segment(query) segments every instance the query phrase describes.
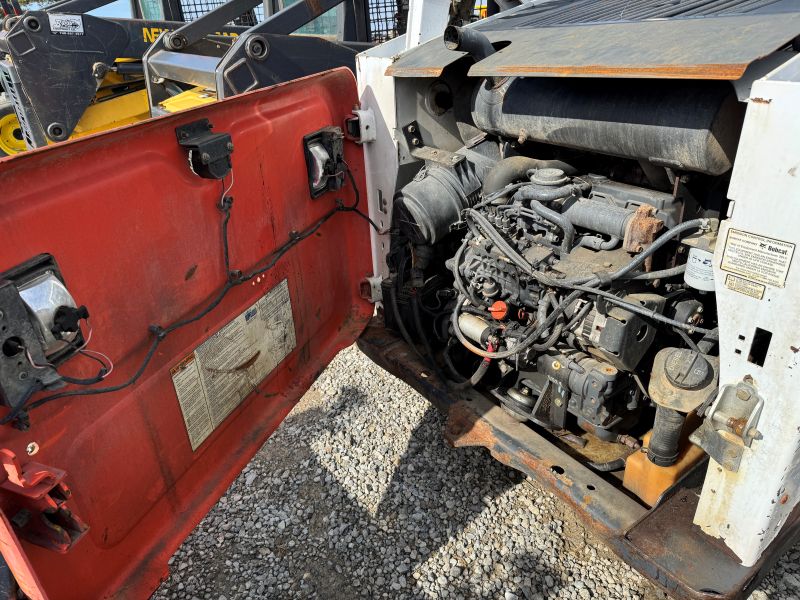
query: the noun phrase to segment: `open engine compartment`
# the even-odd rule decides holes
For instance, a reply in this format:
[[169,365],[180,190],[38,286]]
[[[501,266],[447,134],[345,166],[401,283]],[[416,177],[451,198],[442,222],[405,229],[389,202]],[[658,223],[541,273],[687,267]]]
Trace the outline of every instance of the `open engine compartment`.
[[[386,321],[458,390],[477,386],[516,419],[549,432],[596,472],[625,472],[626,460],[637,464],[625,485],[650,506],[702,453],[692,452],[687,437],[717,393],[719,362],[712,261],[720,218],[728,210],[726,192],[745,110],[729,82],[510,78],[459,79],[457,64],[430,86],[419,112],[450,104],[462,146],[451,152],[454,139],[424,140],[416,119],[402,129],[412,154],[426,161],[395,196],[389,262],[391,277],[383,282]],[[453,48],[489,55],[495,49],[474,30],[449,28],[444,38]],[[646,434],[646,461],[639,451]]]
[[[791,466],[762,480],[768,490],[758,504],[773,503],[752,522],[735,520],[755,494],[753,466],[773,417],[764,417],[766,375],[779,370],[784,357],[771,340],[777,329],[767,322],[768,305],[791,287],[786,274],[771,283],[730,268],[734,244],[756,231],[754,244],[792,253],[795,244],[768,225],[753,223],[746,163],[755,159],[753,118],[746,159],[732,184],[753,83],[780,64],[796,63],[797,44],[770,23],[773,38],[736,46],[746,57],[728,74],[712,65],[727,48],[692,38],[693,33],[744,24],[745,17],[703,20],[594,23],[543,22],[569,7],[525,7],[469,28],[447,28],[444,38],[393,59],[387,71],[393,78],[399,172],[389,212],[383,198],[372,216],[392,215],[382,246],[386,270],[381,282],[382,322],[410,351],[402,356],[375,326],[359,343],[376,360],[449,410],[447,437],[453,445],[484,445],[498,459],[552,485],[612,542],[619,554],[680,598],[744,595],[778,550],[796,535],[797,517],[790,500]],[[652,46],[674,48],[685,40],[663,36],[666,30],[687,32],[681,60],[663,52],[661,64],[637,65],[638,56],[623,56],[612,40],[636,33],[641,26],[655,33]],[[597,46],[596,62],[571,41],[580,29],[587,46]],[[730,317],[740,310],[759,316],[746,324]],[[545,68],[537,59],[559,54],[565,58]],[[737,214],[731,220],[736,200],[750,200]],[[774,79],[792,78],[790,66]],[[530,46],[532,38],[557,41]],[[603,27],[606,39],[591,36]]]

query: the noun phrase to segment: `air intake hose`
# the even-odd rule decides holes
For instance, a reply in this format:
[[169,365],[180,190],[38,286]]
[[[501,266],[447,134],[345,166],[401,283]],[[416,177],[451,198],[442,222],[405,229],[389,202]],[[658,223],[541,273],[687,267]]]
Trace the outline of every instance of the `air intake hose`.
[[649,442],[647,455],[649,460],[659,466],[665,467],[673,465],[677,462],[681,432],[685,421],[684,415],[672,409],[657,405],[653,432]]

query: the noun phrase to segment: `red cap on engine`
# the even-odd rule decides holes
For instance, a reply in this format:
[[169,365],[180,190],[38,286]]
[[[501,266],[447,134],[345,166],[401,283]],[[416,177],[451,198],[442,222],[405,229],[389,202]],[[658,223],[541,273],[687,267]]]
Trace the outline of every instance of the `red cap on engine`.
[[489,311],[496,320],[504,320],[508,315],[508,307],[506,303],[502,300],[498,300],[493,303],[490,308]]

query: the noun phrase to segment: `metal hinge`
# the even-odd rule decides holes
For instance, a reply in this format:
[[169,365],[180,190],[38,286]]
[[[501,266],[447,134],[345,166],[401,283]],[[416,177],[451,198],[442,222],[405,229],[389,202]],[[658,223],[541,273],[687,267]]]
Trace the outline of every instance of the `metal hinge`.
[[346,118],[344,124],[344,130],[348,139],[356,143],[361,144],[375,141],[377,136],[375,115],[371,109],[359,109],[357,108],[353,110],[353,114]]
[[703,423],[690,437],[690,441],[700,447],[725,469],[734,472],[738,471],[745,448],[751,447],[753,441],[762,438],[762,434],[758,431],[757,426],[763,407],[764,401],[757,392],[751,380],[745,379],[741,383],[724,385],[721,389],[717,401],[712,404]]

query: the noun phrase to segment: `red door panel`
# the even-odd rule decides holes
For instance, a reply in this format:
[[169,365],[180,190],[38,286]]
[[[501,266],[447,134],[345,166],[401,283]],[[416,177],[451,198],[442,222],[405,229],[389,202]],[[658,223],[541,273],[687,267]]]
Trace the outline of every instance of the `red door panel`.
[[[266,274],[231,289],[212,312],[166,337],[137,383],[119,392],[59,399],[31,411],[28,432],[0,425],[0,448],[10,449],[23,464],[31,460],[67,472],[65,481],[74,494],[67,504],[91,529],[63,555],[24,541],[22,546],[48,598],[146,597],[166,574],[166,560],[236,476],[337,351],[356,339],[372,312],[372,306],[360,298],[358,283],[370,270],[368,224],[352,212],[337,212],[312,235],[290,248]],[[188,169],[186,151],[176,143],[175,127],[207,117],[216,132],[230,132],[233,142],[233,204],[229,226],[231,267],[247,272],[294,233],[312,225],[341,201],[350,206],[355,200],[353,185],[310,199],[302,136],[330,125],[340,126],[358,99],[354,77],[342,69],[227,100],[195,110],[0,161],[0,272],[44,252],[54,256],[74,300],[89,307],[93,332],[89,347],[114,359],[114,372],[99,387],[124,382],[136,371],[153,340],[150,325],[166,326],[203,308],[225,283],[220,212],[221,181],[201,179]],[[193,452],[171,374],[186,356],[286,279],[296,341],[294,348]],[[364,189],[363,156],[358,145],[345,142],[345,158],[360,188]],[[83,357],[72,357],[59,370],[72,376],[91,377],[98,367]],[[13,552],[13,545],[0,527],[3,553]],[[0,507],[8,508],[8,493],[0,488]],[[25,450],[34,441],[40,450],[30,458]]]

